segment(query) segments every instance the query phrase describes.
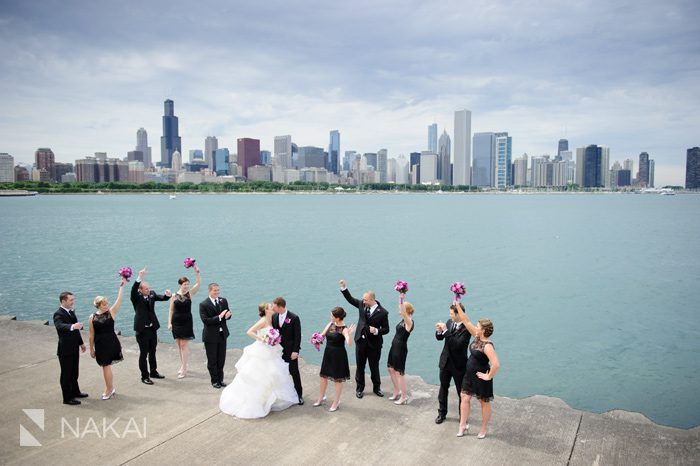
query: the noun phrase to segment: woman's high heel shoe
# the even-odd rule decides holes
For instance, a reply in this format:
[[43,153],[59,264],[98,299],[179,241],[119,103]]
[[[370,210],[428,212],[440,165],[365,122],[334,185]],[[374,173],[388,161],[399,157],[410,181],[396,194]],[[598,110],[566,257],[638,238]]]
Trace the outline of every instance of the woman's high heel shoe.
[[330,407],[329,412],[334,412],[338,410],[339,406],[339,404],[334,407],[332,405],[331,408]]
[[325,395],[321,400],[322,401],[318,401],[312,404],[314,405],[312,406],[316,407],[321,406],[326,400],[327,399]]
[[392,401],[399,399],[402,395],[402,394],[399,390],[398,395],[392,395],[392,396],[388,398],[391,402]]
[[465,434],[466,432],[467,434],[470,426],[467,424],[464,429],[459,431],[456,436],[459,437],[463,437]]
[[102,400],[107,400],[111,398],[115,395],[116,391],[117,390],[113,388],[113,389],[109,395],[103,393],[101,397]]
[[403,399],[401,399],[394,401],[394,404],[399,405],[404,405],[408,404],[409,398],[407,397]]

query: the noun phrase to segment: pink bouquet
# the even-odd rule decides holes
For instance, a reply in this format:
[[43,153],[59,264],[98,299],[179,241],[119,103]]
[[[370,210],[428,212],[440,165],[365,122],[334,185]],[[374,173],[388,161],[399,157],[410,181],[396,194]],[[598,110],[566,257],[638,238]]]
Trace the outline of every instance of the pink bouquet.
[[462,296],[467,294],[467,292],[463,283],[461,282],[455,282],[450,286],[451,291],[455,294],[455,300],[459,300]]
[[320,351],[320,347],[323,343],[325,340],[325,336],[321,334],[317,333],[314,333],[311,338],[310,343],[315,347],[317,351]]
[[400,293],[407,293],[409,289],[407,282],[400,280],[398,281],[397,281],[395,286],[395,290]]
[[263,342],[269,346],[273,347],[279,344],[281,340],[281,336],[278,330],[274,329],[275,328],[270,328],[267,333],[263,337]]
[[184,267],[186,268],[190,268],[194,266],[196,261],[194,258],[189,258],[189,257],[185,259],[184,260]]
[[124,280],[129,281],[129,280],[133,274],[132,268],[128,267],[123,267],[119,269],[118,275],[122,277]]

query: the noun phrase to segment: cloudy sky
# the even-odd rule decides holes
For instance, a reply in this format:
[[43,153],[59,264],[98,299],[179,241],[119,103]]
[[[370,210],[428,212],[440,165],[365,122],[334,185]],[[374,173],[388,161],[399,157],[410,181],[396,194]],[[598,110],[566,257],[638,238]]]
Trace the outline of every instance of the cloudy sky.
[[341,151],[373,152],[386,147],[391,157],[427,148],[427,125],[433,122],[453,136],[453,111],[463,108],[472,110],[472,131],[508,131],[513,137],[513,156],[555,154],[558,138],[567,137],[572,148],[594,143],[611,147],[611,161],[634,157],[646,150],[656,161],[656,185],[684,183],[686,149],[700,144],[700,1],[595,0],[522,2],[493,0],[428,1],[356,0],[349,2],[274,0],[238,1],[146,1],[0,0],[0,152],[9,152],[19,161],[31,162],[36,147],[52,147],[59,161],[72,161],[100,150],[122,158],[135,144],[136,129],[146,127],[155,160],[159,160],[163,100],[172,98],[179,118],[184,152],[203,147],[206,135],[217,135],[220,144],[235,151],[236,137],[260,138],[262,148],[272,150],[274,135],[291,134],[298,145],[327,146],[331,128],[341,131]]

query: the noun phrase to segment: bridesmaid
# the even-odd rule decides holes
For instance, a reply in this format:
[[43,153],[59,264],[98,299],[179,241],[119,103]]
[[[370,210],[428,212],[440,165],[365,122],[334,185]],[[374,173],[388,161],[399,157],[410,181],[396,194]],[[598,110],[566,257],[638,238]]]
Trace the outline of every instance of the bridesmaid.
[[188,277],[182,277],[178,280],[179,290],[171,297],[170,304],[168,322],[168,329],[171,330],[177,346],[181,363],[177,378],[181,379],[186,377],[188,366],[189,351],[188,346],[189,340],[195,339],[193,328],[193,322],[191,310],[192,303],[192,299],[197,293],[200,287],[201,279],[199,268],[195,265],[196,281],[195,285],[190,289],[189,286],[190,283]]
[[492,411],[490,403],[493,399],[493,384],[492,380],[496,374],[500,366],[493,344],[489,338],[493,334],[494,328],[492,322],[487,319],[480,319],[476,326],[472,324],[469,318],[465,313],[463,305],[454,300],[453,304],[457,309],[458,318],[465,326],[474,339],[470,346],[470,355],[468,359],[466,372],[462,384],[462,388],[460,408],[460,426],[457,436],[462,437],[469,428],[470,404],[472,396],[476,396],[480,402],[482,411],[482,426],[477,438],[481,439],[485,438]]
[[90,354],[102,368],[105,382],[105,390],[101,397],[102,400],[107,400],[113,397],[116,391],[113,385],[113,376],[111,364],[123,361],[122,349],[114,328],[114,321],[122,303],[124,281],[122,277],[117,298],[114,304],[110,308],[107,298],[98,295],[93,302],[98,311],[89,316],[89,334]]
[[326,345],[320,371],[320,392],[318,400],[312,405],[316,407],[321,405],[325,399],[325,394],[329,380],[335,381],[335,398],[329,410],[331,412],[337,411],[344,382],[350,379],[350,372],[347,353],[345,348],[345,344],[351,345],[353,340],[352,337],[356,327],[354,323],[349,327],[345,326],[344,321],[346,313],[342,307],[335,307],[331,312],[331,322],[328,323],[321,334],[326,337]]
[[396,332],[392,342],[387,361],[388,371],[392,381],[393,387],[393,395],[388,400],[397,400],[393,402],[398,405],[407,404],[409,399],[405,378],[405,366],[408,352],[407,341],[414,327],[412,317],[414,313],[414,307],[408,302],[404,302],[404,293],[400,294],[398,309],[402,319],[396,326]]

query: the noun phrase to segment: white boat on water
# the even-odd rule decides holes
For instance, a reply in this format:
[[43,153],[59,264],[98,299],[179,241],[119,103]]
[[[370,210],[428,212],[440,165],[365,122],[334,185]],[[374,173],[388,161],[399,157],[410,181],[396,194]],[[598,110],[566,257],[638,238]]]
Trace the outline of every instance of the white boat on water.
[[169,199],[175,199],[178,197],[174,194],[170,194],[169,197]]

